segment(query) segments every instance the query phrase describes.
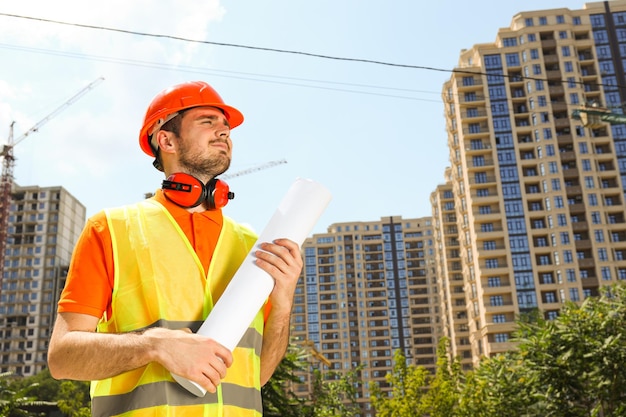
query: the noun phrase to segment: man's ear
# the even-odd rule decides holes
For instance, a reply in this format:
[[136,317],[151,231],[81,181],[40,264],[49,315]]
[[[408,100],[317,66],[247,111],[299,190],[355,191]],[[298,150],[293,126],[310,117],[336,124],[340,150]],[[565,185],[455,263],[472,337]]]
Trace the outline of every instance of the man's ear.
[[174,138],[174,134],[170,132],[162,130],[159,130],[156,134],[156,141],[160,149],[160,153],[172,153],[176,152],[176,148]]

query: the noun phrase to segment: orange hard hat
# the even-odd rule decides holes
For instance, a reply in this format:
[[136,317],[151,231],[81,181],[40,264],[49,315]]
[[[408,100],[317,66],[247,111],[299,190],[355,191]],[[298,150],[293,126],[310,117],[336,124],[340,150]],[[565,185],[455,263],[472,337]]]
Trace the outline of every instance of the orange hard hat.
[[168,116],[173,115],[182,110],[200,106],[212,106],[221,109],[224,113],[229,123],[231,129],[236,127],[243,123],[244,118],[242,113],[234,107],[225,104],[220,95],[208,84],[202,81],[194,81],[175,85],[164,90],[155,96],[148,108],[145,116],[143,125],[140,132],[139,139],[141,149],[150,156],[155,156],[154,152],[150,144],[150,135],[154,132],[156,128],[160,128],[163,124],[169,120]]

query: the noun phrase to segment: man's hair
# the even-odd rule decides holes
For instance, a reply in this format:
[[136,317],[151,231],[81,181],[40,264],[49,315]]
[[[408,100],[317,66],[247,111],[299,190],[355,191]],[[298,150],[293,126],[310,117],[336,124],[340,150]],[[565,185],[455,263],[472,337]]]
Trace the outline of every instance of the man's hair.
[[[180,136],[181,127],[182,123],[182,119],[187,109],[178,112],[178,114],[170,120],[165,123],[160,129],[166,131],[173,133],[176,137]],[[162,161],[161,157],[160,150],[157,143],[154,143],[155,147],[154,151],[155,153],[155,160],[153,164],[156,168],[162,171]]]

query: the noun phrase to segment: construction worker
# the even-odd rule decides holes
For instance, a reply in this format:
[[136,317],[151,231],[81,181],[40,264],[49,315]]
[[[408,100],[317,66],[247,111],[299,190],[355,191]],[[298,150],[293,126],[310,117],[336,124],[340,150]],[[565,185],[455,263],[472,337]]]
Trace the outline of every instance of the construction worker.
[[[211,86],[203,82],[188,82],[168,88],[157,95],[148,108],[139,137],[141,149],[154,159],[154,166],[165,173],[166,180],[153,197],[132,205],[104,210],[89,219],[75,248],[66,283],[58,305],[58,313],[48,350],[48,363],[51,374],[56,379],[91,380],[92,416],[262,416],[260,389],[268,380],[284,355],[287,346],[290,315],[296,284],[303,265],[299,245],[287,239],[259,243],[255,249],[256,264],[274,278],[275,285],[266,304],[256,316],[239,344],[232,352],[214,340],[195,333],[209,313],[243,260],[255,245],[257,236],[250,230],[223,215],[222,208],[232,196],[227,185],[215,178],[228,169],[231,159],[232,143],[229,131],[244,122],[240,110],[227,105]],[[184,389],[172,378],[172,373],[188,379],[206,389],[207,395],[197,396]]]

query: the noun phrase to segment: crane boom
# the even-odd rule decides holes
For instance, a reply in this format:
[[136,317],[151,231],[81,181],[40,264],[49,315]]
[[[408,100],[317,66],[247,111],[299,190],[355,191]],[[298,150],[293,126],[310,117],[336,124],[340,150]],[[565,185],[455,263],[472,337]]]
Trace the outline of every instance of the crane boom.
[[231,174],[227,174],[220,177],[222,179],[228,179],[248,174],[254,172],[269,168],[275,166],[288,163],[285,159],[280,159],[282,160],[271,161],[267,163],[254,167],[244,170],[236,172]]
[[2,174],[0,178],[0,292],[4,273],[4,266],[5,250],[8,238],[9,214],[9,208],[14,177],[13,173],[15,162],[15,158],[13,152],[13,148],[31,134],[38,131],[38,129],[54,117],[63,110],[72,104],[103,81],[104,77],[100,77],[82,89],[76,94],[37,123],[23,134],[14,140],[14,128],[15,122],[11,123],[7,144],[2,147],[0,154],[3,158],[2,167]]
[[44,118],[34,125],[27,131],[15,140],[12,145],[14,146],[23,141],[26,137],[32,133],[36,132],[42,126],[66,108],[75,102],[88,92],[104,81],[104,77],[100,77],[82,89],[72,97],[65,102]]

